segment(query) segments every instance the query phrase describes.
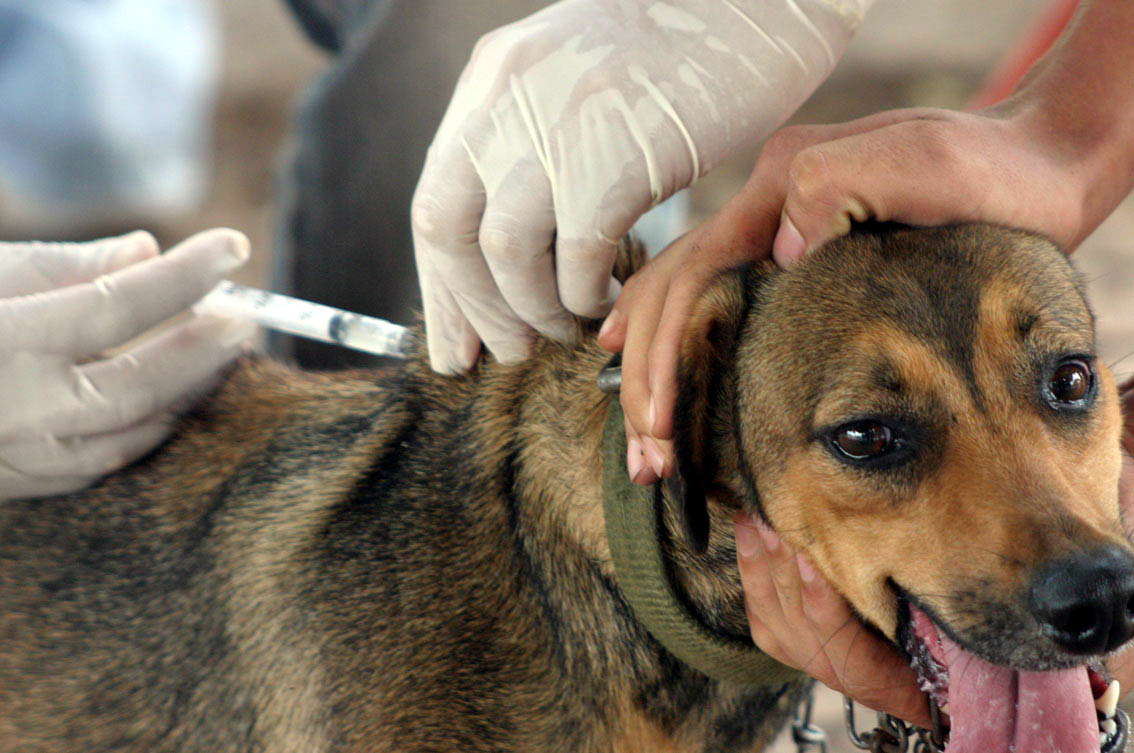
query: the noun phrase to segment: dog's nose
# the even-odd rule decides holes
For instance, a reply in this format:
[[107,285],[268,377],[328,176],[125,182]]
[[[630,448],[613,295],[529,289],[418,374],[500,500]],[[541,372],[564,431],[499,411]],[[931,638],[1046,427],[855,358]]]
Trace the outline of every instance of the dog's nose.
[[1033,614],[1049,631],[1055,642],[1068,651],[1084,655],[1101,654],[1117,648],[1134,636],[1134,556],[1119,547],[1107,547],[1087,552],[1080,552],[1049,563],[1033,579],[1030,596],[1030,607]]

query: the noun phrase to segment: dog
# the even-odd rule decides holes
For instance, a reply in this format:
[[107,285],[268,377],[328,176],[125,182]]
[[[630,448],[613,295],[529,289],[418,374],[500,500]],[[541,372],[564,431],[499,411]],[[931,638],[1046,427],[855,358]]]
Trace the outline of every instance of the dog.
[[[769,671],[763,685],[710,677],[660,641],[629,594],[604,514],[604,491],[624,476],[616,400],[594,385],[609,356],[595,344],[595,323],[581,321],[576,345],[539,342],[535,357],[517,366],[483,360],[470,376],[432,374],[421,346],[403,366],[370,372],[300,373],[265,360],[247,360],[150,456],[79,494],[0,505],[0,751],[494,751],[760,751],[775,737],[810,683],[797,673]],[[870,627],[909,653],[927,688],[952,715],[950,753],[1100,750],[1091,683],[1106,673],[1101,661],[1131,637],[1134,555],[1121,527],[1118,500],[1121,418],[1114,379],[1095,355],[1092,316],[1075,272],[1055,246],[1031,234],[986,225],[922,229],[861,226],[784,271],[760,262],[725,272],[703,292],[682,343],[676,427],[677,475],[630,503],[657,526],[631,545],[654,539],[670,596],[705,638],[753,656],[735,557],[732,522],[739,511],[753,511],[813,562]]]

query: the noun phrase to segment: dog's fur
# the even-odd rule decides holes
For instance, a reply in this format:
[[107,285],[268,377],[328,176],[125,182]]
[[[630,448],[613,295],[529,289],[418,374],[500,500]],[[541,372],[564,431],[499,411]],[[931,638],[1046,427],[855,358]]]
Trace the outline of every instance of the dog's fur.
[[[607,356],[594,343],[592,325],[582,323],[579,346],[539,343],[536,358],[510,368],[485,361],[471,377],[433,375],[421,353],[402,367],[375,373],[303,374],[260,360],[242,364],[159,452],[83,494],[0,505],[0,751],[759,751],[777,732],[805,683],[765,688],[716,683],[676,661],[644,631],[623,599],[612,570],[601,510],[601,433],[609,400],[593,384]],[[868,622],[892,639],[898,630],[900,594],[915,600],[970,649],[1001,663],[1032,667],[1067,664],[1022,606],[1021,591],[1032,572],[1061,555],[1111,546],[1130,551],[1117,520],[1120,414],[1113,379],[1096,363],[1097,394],[1087,410],[1064,415],[1043,404],[1040,387],[1063,354],[1093,354],[1092,318],[1071,268],[1052,245],[1026,234],[986,226],[930,230],[875,228],[833,243],[787,273],[759,264],[723,275],[703,296],[683,344],[678,422],[679,483],[668,487],[663,514],[670,571],[682,597],[712,631],[737,638],[748,636],[731,532],[737,510],[757,510],[786,540],[807,553]],[[917,437],[916,457],[894,469],[862,469],[836,459],[824,438],[829,427],[870,414],[900,415]]]

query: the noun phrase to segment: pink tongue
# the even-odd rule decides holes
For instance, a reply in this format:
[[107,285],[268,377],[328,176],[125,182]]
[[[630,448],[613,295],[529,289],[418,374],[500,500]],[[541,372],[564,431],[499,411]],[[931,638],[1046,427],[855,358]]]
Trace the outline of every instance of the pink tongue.
[[920,610],[914,610],[915,633],[926,643],[934,657],[948,671],[950,732],[946,753],[1099,753],[1099,733],[1095,707],[1085,667],[1051,672],[1026,672],[995,666],[966,651],[935,628]]

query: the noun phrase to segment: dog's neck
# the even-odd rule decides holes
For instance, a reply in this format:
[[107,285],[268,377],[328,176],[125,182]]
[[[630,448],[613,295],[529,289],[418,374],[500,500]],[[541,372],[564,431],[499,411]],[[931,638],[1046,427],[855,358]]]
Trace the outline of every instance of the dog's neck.
[[[603,514],[602,473],[603,429],[611,397],[602,395],[595,386],[595,378],[610,356],[591,342],[572,351],[550,346],[517,377],[516,393],[524,396],[518,404],[516,485],[522,496],[540,506],[538,513],[544,522],[580,548],[612,581],[615,577]],[[747,640],[748,631],[736,561],[732,519],[741,507],[742,481],[735,469],[735,455],[728,437],[714,437],[719,467],[716,480],[706,487],[711,530],[705,552],[696,553],[684,533],[676,487],[665,484],[661,544],[670,579],[692,613],[713,633],[735,640]]]

